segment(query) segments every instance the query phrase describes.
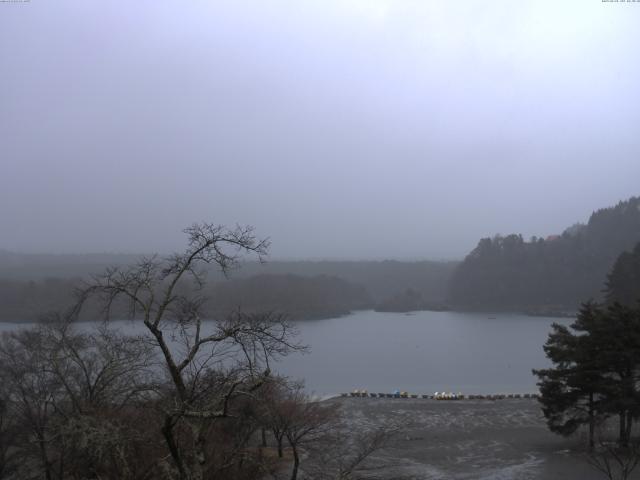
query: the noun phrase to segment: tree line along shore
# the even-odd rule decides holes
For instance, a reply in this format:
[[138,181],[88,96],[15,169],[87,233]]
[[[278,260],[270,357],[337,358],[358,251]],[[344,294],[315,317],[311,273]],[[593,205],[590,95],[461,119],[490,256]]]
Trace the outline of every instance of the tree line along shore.
[[[481,239],[476,247],[461,261],[421,261],[413,262],[391,261],[301,261],[245,262],[228,280],[215,269],[211,269],[207,295],[214,299],[207,308],[210,316],[222,316],[239,307],[249,311],[275,310],[288,313],[292,319],[301,320],[338,317],[363,308],[386,312],[406,312],[419,310],[514,311],[537,316],[574,316],[585,299],[602,300],[603,279],[623,252],[631,251],[640,238],[640,198],[633,197],[614,206],[594,211],[586,223],[576,223],[558,234],[535,237],[526,240],[519,234],[498,235]],[[112,266],[124,266],[139,258],[133,255],[29,255],[0,251],[0,321],[21,322],[35,321],[42,312],[59,310],[71,301],[73,291],[92,275]]]

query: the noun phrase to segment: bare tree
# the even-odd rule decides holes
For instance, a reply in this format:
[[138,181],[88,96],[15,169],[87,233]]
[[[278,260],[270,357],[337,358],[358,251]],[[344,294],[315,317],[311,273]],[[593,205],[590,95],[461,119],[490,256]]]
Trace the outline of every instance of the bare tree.
[[57,315],[49,319],[38,329],[44,340],[43,347],[48,363],[45,369],[58,379],[74,412],[80,414],[89,413],[103,407],[114,408],[123,408],[153,389],[155,371],[154,367],[155,353],[151,345],[139,338],[114,331],[104,324],[98,325],[86,332],[79,332],[70,321]]
[[141,406],[155,394],[157,370],[154,366],[155,355],[151,345],[139,338],[114,331],[104,324],[99,324],[87,331],[78,332],[76,326],[59,317],[39,328],[45,339],[47,365],[43,367],[59,380],[62,389],[61,401],[56,402],[57,455],[63,457],[65,468],[71,477],[81,477],[89,472],[97,476],[101,474],[128,480],[144,478],[153,471],[147,461],[141,461],[138,454],[141,446],[156,443],[145,427],[140,422]]
[[[131,408],[135,399],[146,390],[143,386],[148,377],[150,358],[149,348],[132,338],[110,331],[103,326],[92,332],[79,332],[71,325],[57,317],[54,322],[49,321],[29,330],[5,333],[0,341],[0,378],[3,403],[2,428],[6,418],[14,435],[2,445],[12,457],[16,478],[37,478],[56,479],[82,477],[90,472],[96,476],[101,470],[125,479],[142,478],[133,474],[132,464],[143,463],[134,456],[130,436],[141,429],[125,419],[124,407]],[[99,453],[108,451],[112,458],[107,459]]]
[[28,479],[27,473],[38,475],[48,480],[53,480],[55,473],[55,460],[51,450],[56,431],[50,426],[54,420],[56,405],[61,399],[63,392],[61,382],[46,369],[46,348],[43,335],[37,330],[4,333],[0,345],[0,377],[7,416],[17,423],[22,438],[14,438],[12,448],[18,451],[23,464],[21,473]]
[[282,459],[284,450],[285,433],[290,423],[291,419],[288,411],[283,408],[283,403],[293,385],[285,378],[279,377],[272,377],[260,392],[260,408],[259,412],[263,447],[267,446],[265,430],[269,430],[272,434],[276,443],[278,457]]
[[[0,478],[10,478],[18,470],[19,461],[15,447],[15,438],[19,433],[19,426],[10,411],[7,398],[0,398]],[[7,392],[3,391],[3,397],[5,397]]]
[[395,436],[400,429],[399,425],[383,425],[378,428],[360,431],[354,431],[349,427],[347,422],[342,421],[329,430],[312,444],[310,450],[310,458],[307,468],[312,478],[319,480],[349,480],[357,478],[378,478],[374,473],[379,470],[380,466],[370,462],[372,456],[377,452],[390,445]]
[[640,444],[630,442],[626,445],[621,445],[616,442],[608,442],[600,440],[595,448],[591,449],[587,455],[587,460],[589,464],[604,475],[608,480],[628,480],[640,462]]
[[178,477],[183,480],[201,480],[208,470],[215,470],[207,444],[214,430],[213,423],[218,419],[234,417],[233,406],[240,398],[252,397],[270,376],[270,359],[302,348],[292,340],[295,331],[282,315],[270,314],[246,314],[238,312],[224,319],[213,322],[203,322],[206,298],[203,294],[207,266],[216,266],[227,276],[244,253],[256,254],[261,261],[268,248],[268,241],[256,239],[250,226],[231,229],[211,224],[197,224],[185,230],[189,244],[185,252],[162,259],[156,256],[142,259],[138,264],[126,269],[112,268],[86,285],[79,293],[76,316],[86,300],[97,296],[104,305],[105,319],[110,319],[113,305],[123,300],[127,303],[132,317],[142,322],[150,339],[159,351],[169,382],[167,387],[158,389],[163,398],[159,405],[163,412],[161,431]]
[[292,480],[296,479],[299,471],[302,455],[306,453],[307,447],[332,428],[337,417],[337,405],[322,403],[311,398],[304,392],[304,386],[302,382],[292,382],[285,378],[277,378],[272,380],[262,393],[261,416],[262,425],[271,431],[275,439],[279,458],[283,458],[284,443],[285,439],[290,448],[293,459],[291,475]]
[[293,459],[293,467],[291,476],[291,480],[296,480],[300,464],[302,449],[303,451],[305,445],[316,440],[321,434],[330,430],[332,426],[332,422],[336,416],[336,410],[333,405],[324,405],[317,401],[313,401],[300,389],[295,389],[290,395],[283,405],[284,409],[289,411],[291,421],[284,432],[292,451]]

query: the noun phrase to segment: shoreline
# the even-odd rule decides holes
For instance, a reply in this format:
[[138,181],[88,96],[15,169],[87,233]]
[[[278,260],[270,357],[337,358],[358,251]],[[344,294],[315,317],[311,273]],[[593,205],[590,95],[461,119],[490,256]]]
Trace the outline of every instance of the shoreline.
[[[404,310],[392,311],[394,310],[361,309],[337,312],[331,316],[327,316],[323,314],[317,315],[311,315],[300,317],[292,317],[290,320],[297,323],[312,322],[317,322],[343,318],[360,313],[367,312],[379,314],[388,313],[402,315],[412,315],[423,312],[442,313],[446,312],[455,313],[486,315],[489,320],[498,315],[520,315],[535,318],[535,317],[546,318],[575,318],[578,313],[572,311],[542,310],[540,311],[528,309],[490,310],[457,308],[438,309]],[[13,324],[36,324],[41,322],[37,318],[17,320],[15,319],[0,319],[0,323]],[[81,323],[101,322],[103,320],[97,320],[81,319],[76,322]],[[124,321],[137,320],[136,318],[132,319],[123,318],[115,321]],[[205,319],[205,321],[213,321],[213,319]]]
[[337,405],[342,411],[348,428],[357,431],[391,425],[400,426],[399,432],[388,446],[373,455],[368,465],[382,478],[486,480],[511,479],[543,480],[552,479],[575,480],[598,480],[603,477],[587,463],[585,455],[585,441],[580,434],[567,438],[556,435],[548,431],[538,403],[527,399],[505,399],[501,401],[472,400],[458,401],[425,401],[421,399],[404,399],[337,397],[326,401]]

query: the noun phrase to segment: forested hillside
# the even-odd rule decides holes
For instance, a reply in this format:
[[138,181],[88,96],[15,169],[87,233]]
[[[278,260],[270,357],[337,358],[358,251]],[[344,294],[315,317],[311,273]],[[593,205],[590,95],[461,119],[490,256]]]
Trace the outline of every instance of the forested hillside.
[[[270,311],[284,313],[291,319],[307,319],[335,317],[347,314],[354,310],[372,308],[373,303],[365,288],[335,277],[325,276],[304,277],[292,275],[258,275],[234,280],[213,282],[201,293],[209,299],[203,306],[203,310],[209,318],[222,318],[234,311],[240,310],[246,313]],[[83,284],[81,278],[73,279],[49,279],[34,281],[0,280],[0,321],[21,322],[33,322],[44,314],[52,312],[64,312],[74,301],[74,290]],[[86,320],[100,318],[103,313],[90,302],[83,311],[82,319]],[[113,305],[113,314],[125,319],[129,314],[125,303]]]
[[[207,305],[212,314],[220,314],[239,307],[248,310],[266,309],[287,312],[293,318],[323,318],[341,315],[360,308],[372,308],[380,303],[397,310],[407,309],[404,303],[398,306],[397,297],[410,290],[420,297],[420,306],[443,303],[447,294],[446,288],[457,263],[422,261],[412,262],[390,261],[274,261],[269,263],[245,262],[226,279],[219,271],[212,269],[209,273],[210,284],[205,294],[211,298]],[[73,300],[73,288],[94,274],[112,266],[123,266],[135,262],[139,256],[108,254],[86,255],[30,255],[0,251],[0,321],[33,321],[42,313],[66,308]]]
[[363,286],[371,296],[374,302],[378,303],[405,292],[409,289],[416,291],[427,302],[443,302],[447,296],[447,287],[454,271],[459,262],[455,261],[406,261],[386,260],[384,261],[274,261],[261,264],[254,262],[244,264],[241,269],[234,273],[234,277],[238,278],[260,274],[291,274],[301,276],[317,276],[322,275],[339,277],[349,282]]
[[[296,275],[301,277],[330,276],[338,277],[352,283],[364,286],[375,302],[380,302],[411,289],[416,290],[426,301],[443,302],[447,296],[447,286],[459,261],[398,261],[394,260],[374,261],[295,261],[269,260],[265,263],[254,261],[243,262],[239,269],[231,272],[231,279],[242,279],[260,275]],[[129,265],[136,262],[141,255],[121,254],[66,254],[62,255],[42,254],[23,254],[0,250],[0,281],[5,280],[28,282],[41,282],[50,279],[86,278],[109,267]],[[208,275],[212,282],[225,280],[220,272],[213,267]]]
[[625,306],[632,307],[636,306],[640,299],[640,241],[632,251],[625,251],[617,258],[611,271],[607,277],[605,292],[606,303],[611,306],[617,302]]
[[450,302],[454,307],[472,309],[522,309],[543,313],[547,311],[576,310],[579,304],[589,298],[602,299],[604,279],[619,255],[624,251],[631,250],[640,239],[640,198],[633,197],[612,207],[599,210],[593,213],[586,224],[577,224],[568,228],[560,235],[526,241],[518,234],[481,239],[477,246],[456,269],[450,284]]
[[205,308],[213,314],[223,317],[229,313],[239,309],[245,312],[260,312],[269,311],[286,312],[289,317],[295,319],[308,319],[336,317],[347,314],[354,310],[372,308],[372,300],[364,287],[356,285],[339,278],[324,275],[308,277],[287,274],[285,275],[258,275],[243,279],[217,282],[213,286],[211,300]]

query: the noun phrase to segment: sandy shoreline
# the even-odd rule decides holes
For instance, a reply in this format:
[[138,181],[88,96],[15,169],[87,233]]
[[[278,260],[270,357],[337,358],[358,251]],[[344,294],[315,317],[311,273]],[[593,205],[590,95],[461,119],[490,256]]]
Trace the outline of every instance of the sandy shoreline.
[[439,401],[419,399],[335,398],[327,401],[339,404],[355,430],[385,424],[401,424],[405,426],[390,446],[376,454],[370,461],[381,468],[376,471],[376,478],[437,479],[481,479],[486,480],[533,479],[594,480],[605,478],[586,463],[585,450],[585,439],[579,435],[566,439],[551,433],[547,429],[537,401],[529,399]]

